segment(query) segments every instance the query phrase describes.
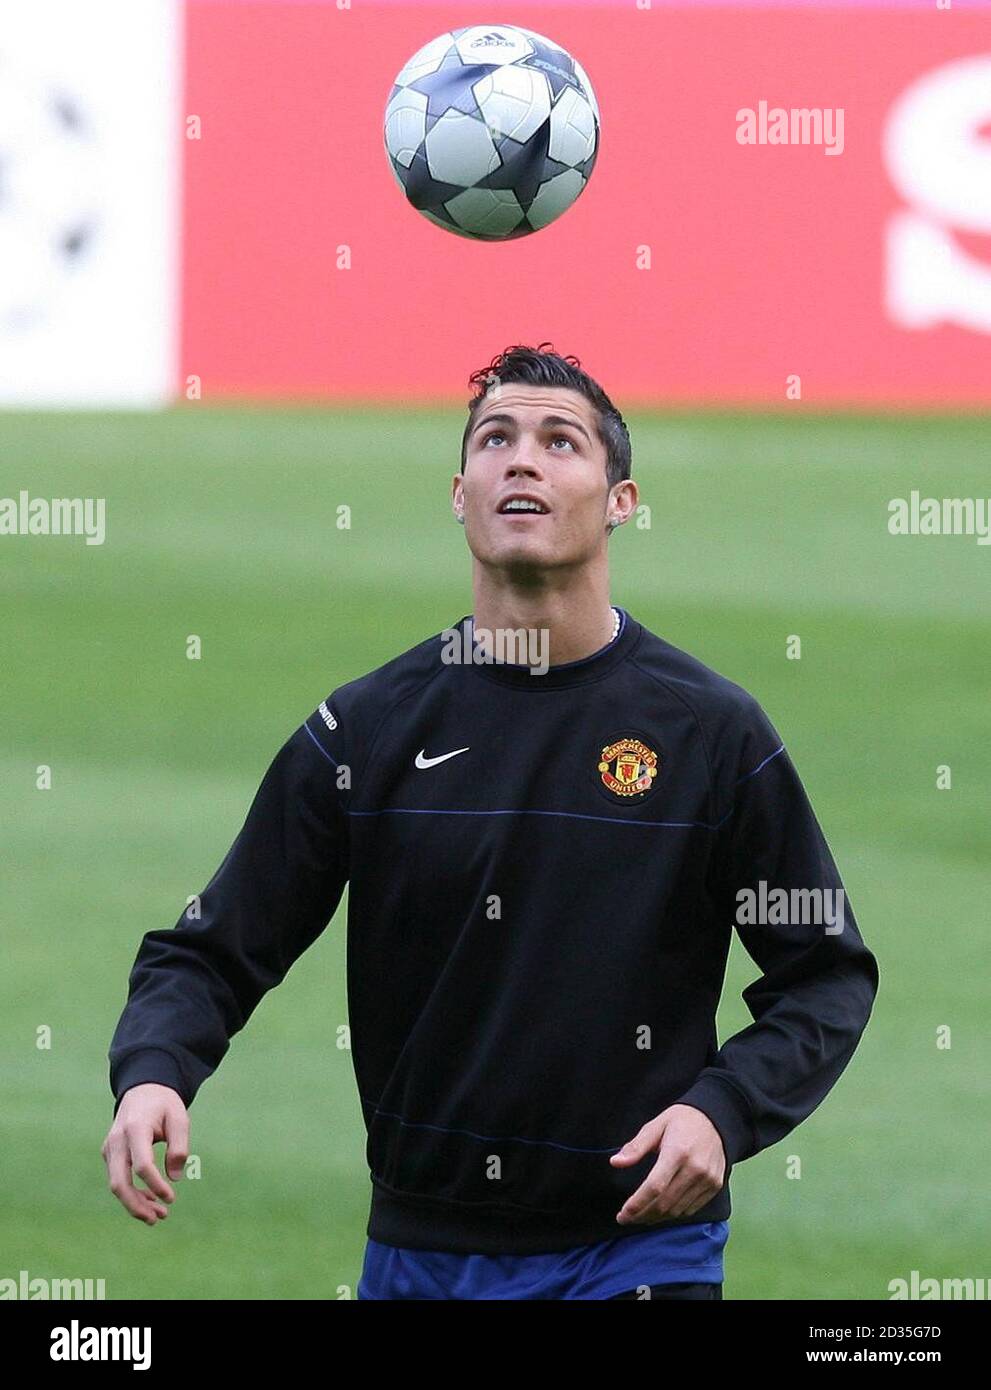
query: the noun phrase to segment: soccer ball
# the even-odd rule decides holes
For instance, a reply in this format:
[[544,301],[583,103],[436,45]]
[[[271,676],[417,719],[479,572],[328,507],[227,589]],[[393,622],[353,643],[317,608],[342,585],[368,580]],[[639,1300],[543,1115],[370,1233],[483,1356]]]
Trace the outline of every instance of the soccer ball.
[[531,31],[513,25],[463,27],[444,34],[418,50],[397,76],[386,106],[384,136],[391,169],[412,206],[435,224],[458,235],[488,242],[523,237],[548,225],[566,211],[584,190],[597,158],[600,122],[598,105],[587,76],[580,64],[557,44]]

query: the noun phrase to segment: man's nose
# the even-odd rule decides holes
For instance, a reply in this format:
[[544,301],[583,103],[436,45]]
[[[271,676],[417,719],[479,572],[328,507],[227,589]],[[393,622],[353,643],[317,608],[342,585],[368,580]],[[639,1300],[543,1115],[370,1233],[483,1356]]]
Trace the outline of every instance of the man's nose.
[[511,476],[517,473],[524,473],[530,476],[539,476],[541,472],[541,465],[538,447],[534,441],[521,440],[512,460],[507,465],[507,475]]

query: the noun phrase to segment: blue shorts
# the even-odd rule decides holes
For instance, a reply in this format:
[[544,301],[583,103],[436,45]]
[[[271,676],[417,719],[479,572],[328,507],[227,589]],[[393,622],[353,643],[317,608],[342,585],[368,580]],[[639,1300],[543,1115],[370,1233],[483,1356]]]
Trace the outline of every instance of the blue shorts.
[[720,1298],[723,1276],[723,1248],[728,1237],[728,1222],[719,1221],[663,1227],[571,1249],[528,1255],[484,1255],[394,1247],[368,1239],[357,1297],[362,1300],[482,1300],[638,1298],[647,1288],[663,1290],[658,1296],[666,1298]]

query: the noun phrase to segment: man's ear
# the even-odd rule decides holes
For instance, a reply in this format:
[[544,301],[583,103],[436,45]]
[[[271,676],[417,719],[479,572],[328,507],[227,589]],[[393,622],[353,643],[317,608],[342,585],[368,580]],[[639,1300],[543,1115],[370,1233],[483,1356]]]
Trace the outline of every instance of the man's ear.
[[452,482],[452,508],[456,520],[464,525],[464,509],[465,503],[463,489],[463,475],[459,473],[454,475]]
[[631,479],[626,479],[611,487],[606,510],[606,524],[610,532],[627,521],[635,509],[638,501],[638,491],[636,483]]

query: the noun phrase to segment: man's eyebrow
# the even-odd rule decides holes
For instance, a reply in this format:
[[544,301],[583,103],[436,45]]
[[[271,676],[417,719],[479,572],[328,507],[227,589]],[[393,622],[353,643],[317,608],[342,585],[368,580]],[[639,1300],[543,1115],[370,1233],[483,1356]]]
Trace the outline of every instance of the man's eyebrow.
[[[551,414],[544,417],[541,423],[542,427],[553,425],[563,425],[577,430],[591,443],[591,439],[583,425],[578,422],[559,415]],[[512,424],[517,423],[514,417],[504,412],[490,414],[477,421],[472,431],[473,435],[486,424],[496,422]]]

